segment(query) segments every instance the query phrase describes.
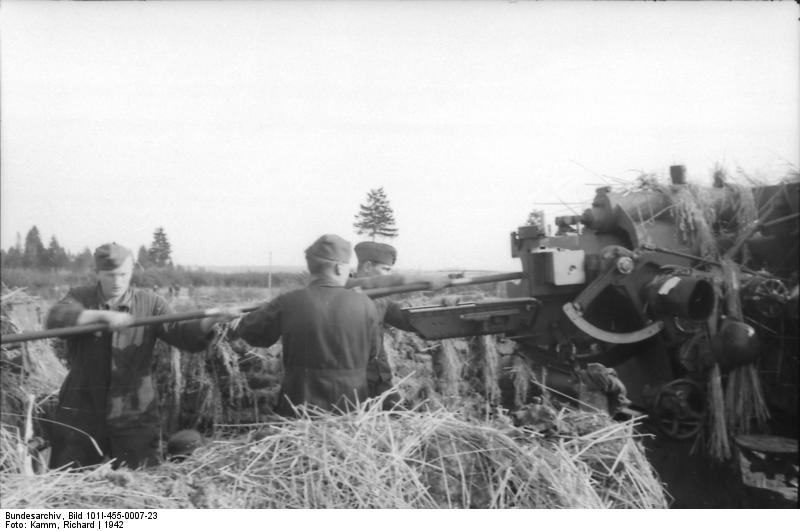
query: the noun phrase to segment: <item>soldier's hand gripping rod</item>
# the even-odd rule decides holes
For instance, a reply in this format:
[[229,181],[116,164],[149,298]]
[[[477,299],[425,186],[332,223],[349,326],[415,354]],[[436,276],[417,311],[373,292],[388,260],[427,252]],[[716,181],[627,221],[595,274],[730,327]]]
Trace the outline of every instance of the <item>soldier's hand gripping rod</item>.
[[[85,325],[1,335],[0,344],[4,344],[59,337],[67,337],[91,333],[109,331],[107,323],[94,323]],[[163,324],[172,322],[201,319],[218,315],[223,311],[218,308],[190,311],[135,319],[128,327],[133,327]],[[367,289],[361,291],[372,299],[401,293],[430,290],[429,282],[415,282],[395,286]],[[450,287],[515,280],[523,278],[523,273],[505,273],[468,278],[452,279],[442,287]],[[263,302],[237,308],[243,313],[252,312],[264,304]]]

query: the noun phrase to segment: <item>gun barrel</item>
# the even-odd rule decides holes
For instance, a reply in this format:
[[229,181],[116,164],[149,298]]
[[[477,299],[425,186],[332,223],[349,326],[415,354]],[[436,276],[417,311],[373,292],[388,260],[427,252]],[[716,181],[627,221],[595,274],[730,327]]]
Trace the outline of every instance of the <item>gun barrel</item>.
[[[508,281],[517,280],[524,278],[524,274],[519,271],[514,273],[504,273],[466,278],[451,279],[444,287],[452,287]],[[367,289],[362,292],[371,298],[378,298],[396,294],[429,290],[431,285],[427,282],[416,282],[395,286]]]

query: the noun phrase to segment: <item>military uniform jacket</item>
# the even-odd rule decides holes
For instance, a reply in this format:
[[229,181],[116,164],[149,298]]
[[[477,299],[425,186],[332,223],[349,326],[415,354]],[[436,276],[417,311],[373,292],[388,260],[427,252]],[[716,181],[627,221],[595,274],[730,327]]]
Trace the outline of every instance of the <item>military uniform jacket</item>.
[[277,412],[283,415],[293,415],[292,405],[309,404],[326,410],[345,409],[357,400],[363,400],[368,396],[367,367],[369,361],[377,356],[381,338],[378,314],[372,301],[363,294],[338,286],[326,279],[316,279],[306,288],[284,294],[241,318],[232,333],[255,346],[269,347],[281,337],[283,346],[284,379]]
[[[377,357],[368,365],[368,379],[370,386],[370,396],[377,396],[392,386],[393,380],[393,375],[391,366],[382,341]],[[401,304],[386,297],[381,297],[373,300],[381,324],[388,325],[406,331],[414,332],[414,329],[403,312]],[[346,287],[359,290],[400,285],[407,281],[405,276],[394,274],[349,279]]]
[[[155,341],[161,339],[181,349],[194,352],[205,349],[213,333],[204,334],[198,320],[149,326],[133,327],[114,332],[95,333],[72,337],[67,340],[67,357],[69,371],[59,393],[59,407],[56,414],[57,420],[88,432],[98,440],[139,426],[159,424],[157,391],[151,371]],[[158,294],[133,288],[126,292],[115,307],[108,307],[101,302],[100,289],[99,285],[75,288],[49,311],[47,322],[47,328],[74,326],[81,312],[87,309],[106,309],[129,312],[135,318],[168,314],[172,311],[167,302]]]

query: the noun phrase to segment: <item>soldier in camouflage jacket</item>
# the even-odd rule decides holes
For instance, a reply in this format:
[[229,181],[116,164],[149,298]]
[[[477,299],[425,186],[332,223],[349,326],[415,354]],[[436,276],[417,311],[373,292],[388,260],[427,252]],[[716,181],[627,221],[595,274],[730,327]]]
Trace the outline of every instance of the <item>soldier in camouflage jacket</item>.
[[128,249],[114,243],[101,246],[94,253],[99,280],[97,284],[72,289],[48,314],[47,328],[57,328],[94,323],[107,323],[110,331],[71,337],[67,342],[67,359],[69,370],[59,394],[59,403],[51,432],[51,468],[69,465],[74,467],[97,464],[109,457],[132,468],[157,464],[160,458],[160,424],[156,386],[151,370],[156,339],[160,339],[180,349],[192,352],[204,350],[213,336],[211,329],[214,323],[231,318],[231,313],[199,320],[148,326],[126,327],[135,319],[172,313],[168,303],[156,293],[130,287],[134,259]]

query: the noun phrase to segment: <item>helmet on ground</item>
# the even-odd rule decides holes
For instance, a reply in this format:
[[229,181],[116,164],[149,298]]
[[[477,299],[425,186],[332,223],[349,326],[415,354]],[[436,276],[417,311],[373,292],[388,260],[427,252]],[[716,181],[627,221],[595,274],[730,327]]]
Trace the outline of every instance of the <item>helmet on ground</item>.
[[188,429],[179,431],[172,435],[169,439],[167,445],[167,454],[169,458],[184,458],[192,454],[198,448],[204,445],[205,441],[202,435],[197,430]]

